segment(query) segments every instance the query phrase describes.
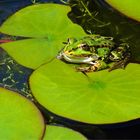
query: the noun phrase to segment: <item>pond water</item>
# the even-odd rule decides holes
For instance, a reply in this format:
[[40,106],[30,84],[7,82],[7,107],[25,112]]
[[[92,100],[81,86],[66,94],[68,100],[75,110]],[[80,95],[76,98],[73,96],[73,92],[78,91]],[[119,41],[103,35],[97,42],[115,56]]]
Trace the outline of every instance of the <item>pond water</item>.
[[[84,1],[70,0],[70,4],[72,7],[72,12],[68,15],[73,21],[79,23],[84,29],[88,33],[94,33],[109,36],[114,36],[116,41],[124,40],[129,42],[133,47],[131,51],[133,52],[131,62],[140,62],[140,55],[139,57],[140,48],[139,46],[140,42],[139,38],[140,32],[140,24],[136,21],[130,19],[122,15],[112,8],[102,0],[91,2],[91,0],[87,1],[83,0]],[[132,121],[128,123],[117,124],[105,126],[86,126],[82,123],[81,125],[69,120],[62,119],[62,121],[56,119],[55,122],[62,124],[77,130],[81,132],[90,139],[129,139],[140,139],[140,135],[139,131],[140,127],[140,120]],[[33,71],[32,69],[28,69],[18,64],[5,52],[1,49],[0,62],[0,85],[3,87],[14,90],[19,92],[30,99],[32,99],[32,94],[31,96],[30,90],[28,86],[28,77]],[[11,15],[18,10],[28,5],[31,5],[35,3],[42,3],[46,2],[63,3],[58,0],[35,0],[37,1],[31,0],[0,0],[0,25]],[[0,34],[0,42],[12,40],[9,36],[4,35]],[[100,13],[105,13],[103,14],[98,14],[97,11]],[[94,17],[91,15],[97,15]],[[89,10],[85,9],[88,8]],[[72,4],[75,3],[75,5]]]

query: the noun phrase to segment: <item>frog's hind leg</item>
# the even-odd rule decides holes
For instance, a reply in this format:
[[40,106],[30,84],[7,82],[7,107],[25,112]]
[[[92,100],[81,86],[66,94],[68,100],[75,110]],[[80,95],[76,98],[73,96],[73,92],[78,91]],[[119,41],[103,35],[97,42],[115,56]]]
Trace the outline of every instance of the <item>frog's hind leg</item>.
[[115,63],[110,67],[108,71],[110,72],[110,71],[120,68],[124,69],[128,63],[130,59],[131,55],[130,53],[127,53],[126,57],[124,59],[117,62],[113,62]]

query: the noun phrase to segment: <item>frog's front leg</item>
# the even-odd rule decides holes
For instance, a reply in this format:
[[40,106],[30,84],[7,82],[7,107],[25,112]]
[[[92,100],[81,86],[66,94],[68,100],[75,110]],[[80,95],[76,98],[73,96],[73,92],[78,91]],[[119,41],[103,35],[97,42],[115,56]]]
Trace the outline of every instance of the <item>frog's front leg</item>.
[[96,71],[102,70],[107,68],[108,66],[108,64],[102,60],[97,60],[95,65],[94,66],[96,67]]
[[92,72],[96,71],[96,67],[93,65],[86,65],[85,67],[85,64],[81,64],[81,66],[76,67],[76,70],[82,72],[86,73],[87,72]]
[[105,62],[101,60],[97,60],[97,61],[91,63],[93,64],[83,64],[80,66],[76,67],[77,71],[86,72],[93,72],[105,69],[108,67],[107,63],[105,63]]

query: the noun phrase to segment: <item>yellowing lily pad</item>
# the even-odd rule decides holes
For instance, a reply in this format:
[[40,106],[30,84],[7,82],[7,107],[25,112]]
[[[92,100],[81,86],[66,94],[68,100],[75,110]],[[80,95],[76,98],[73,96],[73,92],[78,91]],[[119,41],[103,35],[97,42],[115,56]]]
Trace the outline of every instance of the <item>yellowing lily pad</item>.
[[49,61],[57,55],[58,51],[62,48],[64,47],[63,42],[66,42],[68,38],[73,37],[77,37],[75,38],[81,37],[86,35],[86,34],[80,26],[76,24],[72,23],[72,21],[68,18],[67,13],[71,10],[69,6],[62,5],[58,4],[38,4],[30,6],[24,8],[17,12],[4,22],[0,28],[0,32],[6,34],[16,36],[29,37],[34,39],[28,40],[30,39],[25,39],[21,41],[18,41],[2,44],[1,47],[6,50],[9,54],[11,56],[18,62],[23,65],[27,67],[35,69],[41,65],[42,64]]
[[30,78],[30,86],[33,94],[40,104],[41,104],[48,110],[58,115],[71,119],[82,122],[94,124],[104,124],[121,122],[128,121],[134,119],[139,118],[140,114],[140,87],[139,89],[140,81],[140,64],[130,64],[124,69],[119,69],[109,72],[106,70],[100,71],[98,72],[88,73],[87,76],[79,72],[76,72],[74,68],[67,64],[58,60],[55,60],[45,65],[34,71]]
[[106,2],[118,10],[122,13],[128,16],[129,17],[134,19],[140,21],[140,1],[138,0],[105,0]]
[[42,138],[44,129],[45,129],[44,122],[43,118],[40,112],[34,104],[25,98],[18,94],[12,91],[7,90],[2,88],[0,88],[0,108],[1,106],[0,113],[0,139],[3,140],[38,140]]
[[45,133],[43,140],[87,140],[83,135],[78,132],[75,131],[67,128],[66,127],[62,127],[58,126],[47,125]]

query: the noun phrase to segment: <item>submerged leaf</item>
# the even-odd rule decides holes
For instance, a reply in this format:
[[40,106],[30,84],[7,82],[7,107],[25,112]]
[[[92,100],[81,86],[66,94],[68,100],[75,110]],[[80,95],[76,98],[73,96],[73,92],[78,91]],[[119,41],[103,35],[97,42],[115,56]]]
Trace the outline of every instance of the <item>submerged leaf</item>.
[[0,139],[3,140],[39,140],[43,136],[43,132],[45,127],[43,118],[40,112],[35,106],[34,104],[25,98],[18,94],[14,92],[1,88],[0,89],[0,107],[1,105],[0,114]]
[[103,124],[120,122],[127,121],[133,119],[139,118],[140,114],[140,104],[139,106],[140,98],[140,94],[139,96],[140,88],[139,89],[140,81],[140,65],[136,64],[130,64],[124,69],[118,69],[111,72],[105,70],[93,73],[88,73],[88,77],[79,72],[75,72],[75,68],[72,68],[68,65],[58,60],[54,60],[54,61],[43,66],[38,69],[31,75],[30,80],[30,84],[33,94],[40,104],[41,104],[50,111],[58,115],[78,121],[95,124]]
[[27,37],[31,37],[35,39],[25,39],[21,41],[12,42],[3,44],[1,45],[3,49],[5,49],[16,61],[25,66],[35,69],[41,65],[42,64],[49,61],[56,56],[60,49],[63,48],[63,42],[66,42],[68,38],[73,37],[77,37],[75,38],[81,37],[86,35],[86,34],[80,26],[76,24],[72,23],[72,21],[67,17],[67,13],[70,11],[70,7],[68,6],[61,5],[57,4],[36,4],[38,5],[29,6],[17,12],[3,23],[3,24],[0,28],[0,32],[11,35],[18,36]]
[[73,130],[69,129],[65,127],[56,126],[48,125],[47,125],[44,138],[42,139],[45,140],[87,140],[83,135]]

